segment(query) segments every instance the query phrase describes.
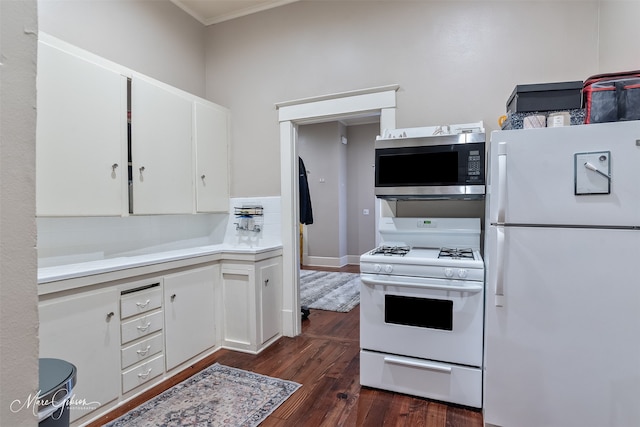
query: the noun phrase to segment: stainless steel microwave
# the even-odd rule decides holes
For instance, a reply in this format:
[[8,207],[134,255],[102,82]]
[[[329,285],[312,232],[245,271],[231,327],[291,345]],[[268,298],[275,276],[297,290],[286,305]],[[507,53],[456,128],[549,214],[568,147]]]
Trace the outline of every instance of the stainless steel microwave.
[[470,132],[450,135],[386,139],[378,138],[375,144],[375,195],[380,198],[395,199],[412,199],[435,198],[451,199],[456,198],[476,199],[483,198],[485,194],[485,132]]

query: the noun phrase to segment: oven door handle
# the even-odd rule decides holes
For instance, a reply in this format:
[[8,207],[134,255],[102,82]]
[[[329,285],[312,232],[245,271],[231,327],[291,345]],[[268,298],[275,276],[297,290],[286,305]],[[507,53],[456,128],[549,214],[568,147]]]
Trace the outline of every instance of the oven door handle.
[[426,362],[419,361],[390,356],[384,356],[384,362],[404,366],[430,370],[438,372],[447,373],[452,373],[452,368],[450,367],[438,365]]
[[480,292],[484,289],[483,285],[463,286],[432,284],[417,283],[407,282],[399,280],[395,280],[392,282],[373,279],[374,278],[364,277],[361,274],[361,281],[365,284],[369,285],[410,287],[433,290],[440,290],[475,293]]

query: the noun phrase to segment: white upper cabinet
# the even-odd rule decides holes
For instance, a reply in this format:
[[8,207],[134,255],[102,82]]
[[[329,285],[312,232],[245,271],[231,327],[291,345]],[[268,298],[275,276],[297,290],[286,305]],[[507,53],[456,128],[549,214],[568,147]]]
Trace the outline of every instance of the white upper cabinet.
[[229,195],[228,166],[229,110],[203,99],[145,76],[40,32],[38,50],[36,159],[36,203],[38,216],[124,216],[131,214],[187,214],[199,212],[227,212]]
[[194,130],[196,153],[196,206],[198,212],[228,212],[229,204],[228,159],[229,119],[230,115],[228,109],[204,101],[196,100],[194,104]]
[[131,82],[131,150],[133,197],[133,214],[173,214],[194,213],[193,161],[192,142],[192,99],[169,87],[135,74]]
[[116,71],[109,69],[76,55],[40,41],[38,45],[36,158],[36,203],[38,216],[97,215],[119,215],[127,208],[126,185],[127,178],[126,135],[126,78]]

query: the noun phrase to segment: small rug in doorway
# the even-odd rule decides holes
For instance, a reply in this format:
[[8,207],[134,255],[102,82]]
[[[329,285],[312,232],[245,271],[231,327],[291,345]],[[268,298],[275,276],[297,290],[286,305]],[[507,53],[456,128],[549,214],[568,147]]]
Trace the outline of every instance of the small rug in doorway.
[[298,383],[265,376],[251,372],[222,365],[216,363],[106,425],[110,427],[189,426],[206,426],[249,427],[258,425],[300,387]]
[[341,312],[348,312],[360,303],[360,275],[357,273],[350,273],[307,270],[300,270],[300,293],[301,305],[316,309]]

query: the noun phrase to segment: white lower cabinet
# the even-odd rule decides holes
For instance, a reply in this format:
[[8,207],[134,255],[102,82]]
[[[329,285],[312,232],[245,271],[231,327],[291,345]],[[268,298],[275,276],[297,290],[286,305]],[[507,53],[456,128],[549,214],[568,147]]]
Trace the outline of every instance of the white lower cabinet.
[[165,334],[166,344],[166,369],[170,370],[198,354],[215,346],[216,339],[215,320],[215,279],[219,273],[219,267],[215,265],[170,275],[164,277]]
[[89,424],[123,402],[146,391],[223,346],[235,350],[257,353],[281,336],[281,298],[282,264],[280,255],[259,261],[247,260],[212,262],[179,267],[109,282],[95,278],[83,288],[58,291],[41,295],[39,304],[40,326],[40,357],[60,358],[74,364],[77,369],[77,383],[73,391],[75,401],[83,402],[82,407],[71,407],[72,426]]
[[222,297],[224,301],[223,318],[223,346],[232,349],[254,353],[261,351],[273,339],[281,335],[281,288],[282,266],[281,257],[275,257],[256,263],[223,263],[222,268]]
[[258,305],[260,322],[258,342],[264,344],[273,337],[280,334],[282,330],[281,326],[282,322],[281,308],[282,290],[282,265],[280,257],[258,266],[260,291],[258,293],[259,300]]
[[70,408],[70,416],[71,422],[118,398],[120,394],[119,374],[120,370],[119,356],[120,348],[120,327],[118,306],[120,293],[116,287],[97,291],[88,291],[39,302],[40,332],[40,358],[58,358],[71,363],[77,368],[77,383],[73,390],[74,400],[87,403]]

